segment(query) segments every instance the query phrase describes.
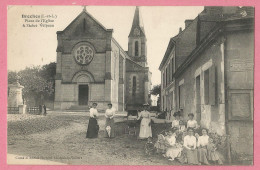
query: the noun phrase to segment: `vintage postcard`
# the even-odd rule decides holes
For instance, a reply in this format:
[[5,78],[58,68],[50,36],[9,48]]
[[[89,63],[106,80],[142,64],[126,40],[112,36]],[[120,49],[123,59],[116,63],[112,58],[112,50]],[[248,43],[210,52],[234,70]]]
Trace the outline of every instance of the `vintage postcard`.
[[159,165],[182,166],[228,166],[233,165],[254,166],[254,92],[255,6],[45,6],[7,5],[7,68],[8,72],[7,165]]

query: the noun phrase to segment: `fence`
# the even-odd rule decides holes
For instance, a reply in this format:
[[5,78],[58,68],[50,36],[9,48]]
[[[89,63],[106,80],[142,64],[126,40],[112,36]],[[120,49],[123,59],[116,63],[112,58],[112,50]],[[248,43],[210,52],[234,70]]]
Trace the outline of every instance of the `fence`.
[[19,107],[8,107],[8,114],[19,114]]
[[39,110],[39,107],[28,107],[27,109],[27,113],[32,114],[41,114]]

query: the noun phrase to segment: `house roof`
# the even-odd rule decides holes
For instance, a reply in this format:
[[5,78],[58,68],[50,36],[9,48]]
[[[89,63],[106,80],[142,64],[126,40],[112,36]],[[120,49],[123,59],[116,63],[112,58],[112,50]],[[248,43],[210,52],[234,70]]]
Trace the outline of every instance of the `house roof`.
[[[197,46],[183,62],[177,69],[173,74],[174,77],[176,77],[182,73],[185,69],[187,67],[193,62],[195,58],[197,58],[202,51],[207,48],[211,41],[216,39],[215,38],[223,32],[219,30],[221,30],[227,25],[231,22],[229,20],[225,20],[223,21],[218,23],[211,31],[202,42],[202,43]],[[249,17],[247,18],[243,18],[232,20],[235,22],[237,22],[242,23],[239,21],[243,20],[242,24],[244,24],[246,25],[246,29],[253,29],[251,20],[253,19]],[[251,22],[244,22],[245,20],[249,21]],[[241,29],[244,29],[244,27],[241,27]]]
[[[180,33],[177,36],[173,37],[174,39],[171,38],[169,43],[162,61],[160,65],[159,70],[161,70],[165,64],[174,45],[176,46],[176,51],[179,51],[178,53],[176,52],[176,57],[183,58],[179,60],[179,66],[180,65],[186,60],[191,52],[199,46],[202,41],[207,38],[218,24],[218,23],[231,21],[234,20],[240,20],[250,18],[254,18],[254,8],[252,7],[222,7],[218,6],[216,7],[210,6],[212,7],[205,7],[203,11],[196,17],[191,24],[190,24]],[[190,34],[187,31],[192,24],[196,24],[198,26],[195,28],[193,28],[197,33],[195,37],[190,37],[190,39],[187,39],[187,43],[191,43],[189,42],[192,41],[192,38],[195,38],[197,42],[196,43],[194,47],[195,48],[186,49],[188,48],[187,44],[185,47],[185,38],[183,40],[183,34]],[[183,41],[184,40],[180,45],[178,41]],[[178,64],[176,67],[177,67],[178,70]],[[200,25],[203,24],[202,26]],[[187,50],[186,52],[184,51]]]
[[175,45],[175,43],[177,39],[178,35],[177,35],[174,37],[170,38],[170,40],[168,44],[167,49],[165,53],[162,61],[159,67],[159,70],[161,70],[168,58],[170,53],[171,53],[172,50]]

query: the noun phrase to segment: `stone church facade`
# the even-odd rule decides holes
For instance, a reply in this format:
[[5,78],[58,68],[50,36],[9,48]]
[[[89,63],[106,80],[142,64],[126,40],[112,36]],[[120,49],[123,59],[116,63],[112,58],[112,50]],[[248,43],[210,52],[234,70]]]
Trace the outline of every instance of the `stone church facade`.
[[151,84],[151,74],[147,66],[146,39],[144,28],[140,12],[138,7],[136,7],[132,26],[128,39],[128,51],[124,51],[120,45],[113,37],[113,29],[107,29],[85,10],[84,10],[62,31],[57,31],[57,37],[58,43],[57,50],[57,62],[55,86],[55,98],[54,109],[66,110],[74,107],[89,106],[94,102],[98,102],[98,108],[102,110],[106,108],[108,103],[112,103],[115,108],[119,111],[123,111],[127,105],[138,105],[147,103]]

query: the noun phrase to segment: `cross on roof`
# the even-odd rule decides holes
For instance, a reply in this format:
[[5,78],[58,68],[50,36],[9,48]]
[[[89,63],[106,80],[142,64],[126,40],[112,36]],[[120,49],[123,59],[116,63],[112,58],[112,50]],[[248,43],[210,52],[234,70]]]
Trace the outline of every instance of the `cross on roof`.
[[86,11],[86,6],[83,6],[83,11],[87,12]]

